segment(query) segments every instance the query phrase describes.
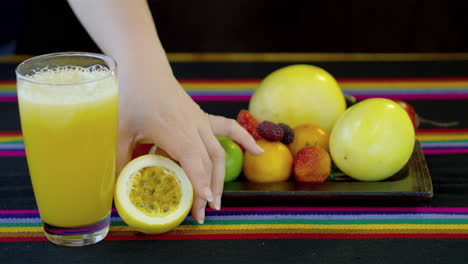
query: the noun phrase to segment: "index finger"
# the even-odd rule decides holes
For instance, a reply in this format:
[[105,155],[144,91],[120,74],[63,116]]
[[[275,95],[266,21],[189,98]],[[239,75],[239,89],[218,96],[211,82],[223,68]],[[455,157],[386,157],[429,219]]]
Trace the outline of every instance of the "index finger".
[[219,116],[210,115],[209,118],[213,133],[217,136],[228,136],[233,140],[240,144],[249,152],[254,155],[260,155],[265,151],[261,147],[257,145],[254,138],[241,126],[234,120]]

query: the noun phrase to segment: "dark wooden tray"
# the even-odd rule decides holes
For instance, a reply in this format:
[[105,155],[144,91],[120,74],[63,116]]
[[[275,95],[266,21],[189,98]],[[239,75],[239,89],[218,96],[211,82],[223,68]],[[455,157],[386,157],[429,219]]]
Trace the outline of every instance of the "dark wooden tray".
[[242,176],[236,182],[225,183],[223,196],[223,200],[228,199],[238,200],[242,199],[271,200],[277,199],[282,200],[292,199],[296,200],[315,199],[356,199],[377,200],[381,199],[416,200],[432,199],[433,195],[432,183],[428,168],[423,154],[419,142],[416,142],[412,156],[404,168],[399,172],[393,176],[383,181],[375,182],[362,182],[354,180],[345,175],[341,174],[335,175],[336,181],[319,184],[307,184],[290,181],[286,182],[272,183],[254,183],[245,181]]

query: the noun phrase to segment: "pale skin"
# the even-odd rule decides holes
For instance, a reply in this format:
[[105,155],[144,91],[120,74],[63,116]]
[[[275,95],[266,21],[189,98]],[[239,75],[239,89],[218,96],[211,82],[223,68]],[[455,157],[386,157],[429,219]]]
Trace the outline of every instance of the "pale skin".
[[206,204],[217,211],[221,208],[221,198],[223,189],[225,169],[225,153],[215,136],[228,136],[243,146],[246,150],[255,155],[260,155],[263,151],[249,134],[234,120],[207,114],[192,100],[180,85],[174,76],[163,48],[159,40],[152,16],[145,0],[67,0],[85,28],[104,53],[115,59],[118,64],[120,98],[119,107],[119,141],[117,163],[118,172],[129,162],[135,143],[143,140],[152,142],[166,151],[170,156],[179,161],[192,183],[195,195],[191,213],[194,219],[200,223],[204,222]]

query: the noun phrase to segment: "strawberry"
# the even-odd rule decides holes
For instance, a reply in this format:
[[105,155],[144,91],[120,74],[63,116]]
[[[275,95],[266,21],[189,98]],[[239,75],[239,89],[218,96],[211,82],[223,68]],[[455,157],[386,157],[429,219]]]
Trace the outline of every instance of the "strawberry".
[[314,145],[315,146],[307,146],[303,148],[298,152],[294,158],[293,168],[294,174],[296,181],[301,182],[324,183],[329,176],[331,169],[331,160],[330,156],[327,151],[322,148],[318,146]]

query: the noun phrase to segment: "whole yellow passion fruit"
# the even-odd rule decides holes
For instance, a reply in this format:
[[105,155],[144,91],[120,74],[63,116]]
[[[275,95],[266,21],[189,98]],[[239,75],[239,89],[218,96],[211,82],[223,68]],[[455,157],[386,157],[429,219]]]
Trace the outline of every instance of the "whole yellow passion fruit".
[[415,140],[415,132],[411,121],[408,115],[403,108],[391,100],[379,98],[375,98],[362,101],[347,109],[343,115],[339,118],[334,127],[330,137],[330,152],[333,160],[338,168],[352,178],[362,181],[378,181],[383,180],[393,175],[403,168],[408,161],[413,151]]
[[306,123],[311,123],[319,126],[330,132],[335,122],[338,118],[345,110],[346,106],[345,99],[339,86],[333,76],[321,68],[310,65],[292,65],[277,70],[268,75],[261,83],[252,96],[249,106],[249,111],[258,119],[262,121],[267,120],[276,123],[285,123],[292,127]]

